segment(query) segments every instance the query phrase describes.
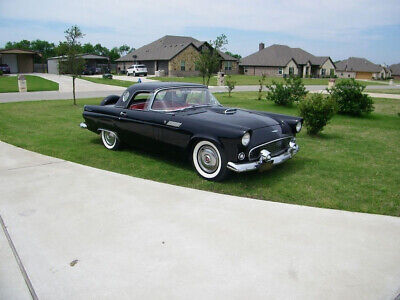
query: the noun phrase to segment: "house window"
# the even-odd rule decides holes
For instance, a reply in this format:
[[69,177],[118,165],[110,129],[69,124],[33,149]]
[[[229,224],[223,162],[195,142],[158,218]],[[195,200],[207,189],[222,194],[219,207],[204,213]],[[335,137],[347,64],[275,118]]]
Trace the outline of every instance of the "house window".
[[334,69],[332,67],[330,70],[330,76],[333,77],[334,77],[335,73]]
[[232,69],[232,65],[231,61],[225,61],[225,71],[233,70]]
[[281,75],[283,74],[283,68],[281,67],[279,68],[278,69],[278,74]]
[[294,73],[294,67],[289,67],[289,75],[293,75]]
[[324,76],[326,75],[326,69],[322,68],[324,69],[321,69],[321,75]]
[[183,59],[181,62],[181,71],[185,71],[185,62]]

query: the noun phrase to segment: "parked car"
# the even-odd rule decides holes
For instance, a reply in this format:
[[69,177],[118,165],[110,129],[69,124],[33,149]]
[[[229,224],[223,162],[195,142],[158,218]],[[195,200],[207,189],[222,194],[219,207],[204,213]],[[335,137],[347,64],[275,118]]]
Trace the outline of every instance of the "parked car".
[[82,73],[84,75],[91,75],[100,74],[102,73],[102,69],[97,67],[85,67]]
[[117,150],[121,143],[133,146],[144,146],[151,149],[160,145],[182,150],[189,155],[195,169],[200,176],[209,180],[222,180],[230,170],[237,172],[244,172],[279,164],[293,157],[299,150],[295,137],[302,127],[303,118],[265,112],[223,107],[211,93],[206,86],[188,83],[157,82],[135,84],[126,89],[121,96],[113,95],[107,97],[98,105],[85,105],[83,113],[84,121],[80,126],[100,135],[104,146],[110,150]]
[[142,75],[147,76],[148,71],[146,66],[142,64],[138,64],[140,65],[134,65],[130,66],[127,70],[127,76],[131,76],[130,75],[134,76],[138,75],[138,76]]
[[3,73],[4,74],[10,74],[10,67],[6,64],[0,64],[0,69]]

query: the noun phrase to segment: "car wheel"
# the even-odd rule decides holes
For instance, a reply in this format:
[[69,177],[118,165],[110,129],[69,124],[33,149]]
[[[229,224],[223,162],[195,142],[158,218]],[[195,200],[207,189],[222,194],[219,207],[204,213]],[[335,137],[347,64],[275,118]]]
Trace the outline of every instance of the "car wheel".
[[115,132],[102,130],[101,135],[102,140],[103,144],[107,149],[112,150],[116,150],[119,148],[120,142]]
[[225,178],[228,172],[227,165],[227,161],[224,153],[220,147],[209,141],[203,140],[200,141],[194,146],[192,154],[192,161],[195,168],[198,174],[202,177],[208,180],[215,181],[219,181]]
[[127,72],[127,76],[130,76],[129,72]]

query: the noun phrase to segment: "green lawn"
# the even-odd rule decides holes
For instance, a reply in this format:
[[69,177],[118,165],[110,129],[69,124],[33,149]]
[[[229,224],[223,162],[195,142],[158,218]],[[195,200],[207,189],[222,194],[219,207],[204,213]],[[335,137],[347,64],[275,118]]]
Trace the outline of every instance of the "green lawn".
[[366,89],[365,92],[376,93],[393,94],[400,94],[400,89]]
[[[37,91],[46,91],[59,90],[59,84],[55,82],[37,76],[31,75],[25,75],[27,86],[28,92]],[[18,84],[18,80],[17,76],[0,76],[0,92],[19,92]]]
[[11,92],[17,92],[19,91],[18,87],[18,83],[17,76],[0,76],[0,93]]
[[32,75],[25,75],[27,86],[27,88],[28,92],[39,91],[58,91],[59,89],[59,84],[53,81],[45,79],[41,77]]
[[94,77],[81,76],[80,78],[91,82],[102,84],[104,84],[116,86],[128,87],[136,83],[137,82],[128,81],[113,79],[96,78]]
[[[78,124],[82,121],[82,108],[84,104],[98,104],[100,99],[78,99],[78,106],[73,106],[71,101],[48,101],[0,104],[0,140],[31,150],[48,155],[99,168],[167,183],[216,192],[289,203],[346,210],[400,216],[400,149],[398,145],[400,138],[400,118],[396,115],[400,110],[400,100],[382,99],[374,99],[376,111],[369,116],[361,118],[335,116],[320,137],[308,137],[304,130],[297,136],[301,150],[294,159],[263,173],[257,172],[242,174],[233,174],[221,183],[209,182],[200,178],[190,164],[177,155],[164,154],[161,150],[154,152],[125,148],[121,151],[109,151],[104,148],[98,135],[79,128]],[[225,92],[215,95],[226,106],[264,110],[293,115],[297,114],[296,107],[285,108],[276,106],[265,101],[257,101],[255,92],[235,93],[229,98]]]
[[[261,76],[239,75],[231,75],[232,79],[236,81],[236,85],[258,85],[260,80]],[[192,77],[155,77],[151,79],[167,82],[173,81],[180,82],[187,82],[198,83],[203,84],[202,77],[198,76]],[[304,78],[302,82],[306,85],[328,85],[329,79],[323,78]],[[266,77],[266,83],[272,83],[272,81],[278,82],[282,82],[284,78],[272,77]],[[364,85],[382,85],[383,83],[378,81],[364,82],[366,81],[357,81]],[[210,85],[213,86],[217,85],[217,79],[214,75],[210,80]],[[341,79],[337,79],[338,81],[343,80]]]

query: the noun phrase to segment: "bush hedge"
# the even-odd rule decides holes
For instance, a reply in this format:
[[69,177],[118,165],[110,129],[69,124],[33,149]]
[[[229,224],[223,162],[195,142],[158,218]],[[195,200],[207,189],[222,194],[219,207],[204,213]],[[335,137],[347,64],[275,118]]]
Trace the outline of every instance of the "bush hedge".
[[361,84],[357,82],[353,79],[346,79],[339,82],[332,88],[327,90],[335,101],[336,101],[338,109],[338,113],[356,116],[362,115],[360,114],[364,113],[369,113],[374,110],[372,98],[368,95],[362,93],[366,87]]
[[307,129],[307,133],[311,135],[315,135],[322,131],[329,121],[334,115],[336,110],[336,103],[332,97],[325,97],[321,94],[317,93],[310,96],[304,99],[300,102],[298,106],[300,115],[304,118],[304,123]]

